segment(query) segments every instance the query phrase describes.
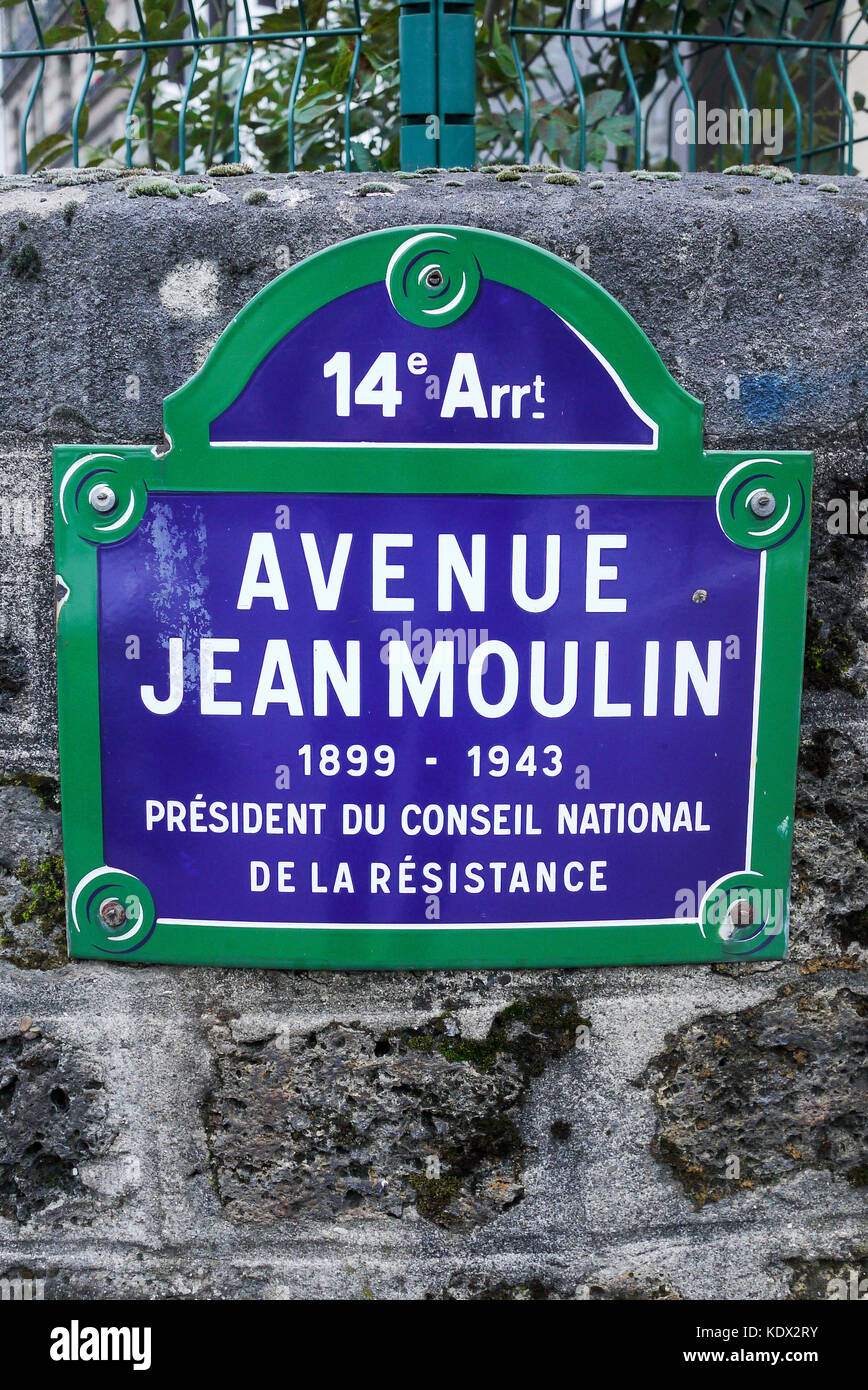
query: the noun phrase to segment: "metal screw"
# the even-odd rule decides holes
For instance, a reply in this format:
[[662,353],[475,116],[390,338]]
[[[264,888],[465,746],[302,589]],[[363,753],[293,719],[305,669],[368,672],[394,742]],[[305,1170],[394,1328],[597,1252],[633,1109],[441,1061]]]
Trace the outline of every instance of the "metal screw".
[[708,592],[704,589],[697,589],[692,596],[692,602],[699,604],[704,603],[708,597]]
[[425,274],[425,282],[429,288],[438,288],[443,282],[443,274],[438,268],[434,267]]
[[754,918],[753,906],[748,899],[737,899],[730,907],[727,915],[730,922],[736,927],[752,925]]
[[106,484],[96,484],[91,490],[88,497],[89,503],[94,510],[102,514],[111,512],[117,504],[117,498],[113,489]]
[[766,518],[772,515],[776,509],[776,503],[772,494],[765,489],[761,489],[752,496],[749,503],[751,511],[759,518]]
[[103,902],[99,910],[100,917],[104,925],[110,929],[118,929],[126,923],[126,910],[118,898],[110,898]]

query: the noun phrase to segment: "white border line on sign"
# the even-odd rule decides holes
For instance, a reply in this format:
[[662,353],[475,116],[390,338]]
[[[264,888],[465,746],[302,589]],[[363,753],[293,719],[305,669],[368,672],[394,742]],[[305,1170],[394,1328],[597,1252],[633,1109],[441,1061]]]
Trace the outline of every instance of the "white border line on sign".
[[295,449],[326,448],[353,449],[357,448],[396,449],[447,449],[506,450],[529,449],[550,451],[569,450],[575,453],[592,452],[631,452],[635,451],[654,452],[657,448],[656,442],[651,444],[587,444],[536,442],[501,442],[445,441],[402,441],[328,440],[299,441],[295,440],[262,441],[252,440],[214,441],[209,439],[209,448],[291,448]]
[[641,448],[649,450],[656,450],[658,446],[658,425],[637,403],[614,368],[588,339],[571,324],[558,315],[561,320],[576,336],[600,363],[612,379],[623,398],[635,415],[652,429],[653,442],[648,445],[617,445],[577,446],[596,448]]
[[[673,919],[668,917],[659,919],[586,921],[447,923],[357,923],[353,924],[322,922],[279,922],[221,921],[173,918],[158,918],[157,925],[165,926],[192,927],[200,926],[229,928],[251,928],[309,930],[366,931],[399,930],[407,931],[480,930],[526,930],[640,926],[658,926],[671,925]],[[698,918],[676,919],[686,925],[698,925]]]
[[[254,922],[243,920],[186,919],[166,917],[158,918],[155,925],[180,927],[253,928],[293,930],[376,931],[405,930],[409,931],[532,930],[634,926],[638,927],[671,925],[675,920],[686,925],[701,925],[697,916],[680,918],[624,919],[596,921],[540,922],[434,923],[356,923],[352,924],[320,922]],[[764,549],[760,554],[758,593],[754,682],[745,857],[745,871],[751,871],[759,712],[761,688],[765,588],[767,555]]]
[[747,824],[745,856],[745,869],[750,870],[752,866],[752,846],[759,715],[762,667],[762,654],[764,619],[764,607],[767,552],[762,550],[760,556],[756,637],[753,708]]

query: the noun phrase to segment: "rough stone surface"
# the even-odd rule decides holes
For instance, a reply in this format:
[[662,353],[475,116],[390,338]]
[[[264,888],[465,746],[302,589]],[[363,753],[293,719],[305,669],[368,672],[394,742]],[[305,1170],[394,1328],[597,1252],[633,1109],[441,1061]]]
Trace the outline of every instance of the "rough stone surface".
[[61,823],[57,785],[51,779],[36,777],[31,787],[21,782],[0,784],[0,959],[25,968],[52,968],[66,963],[66,935],[63,885]]
[[427,1027],[389,1031],[376,1038],[369,1029],[332,1023],[299,1039],[277,1035],[232,1037],[232,1024],[217,1023],[215,1085],[204,1098],[203,1115],[214,1182],[226,1213],[233,1220],[261,1224],[304,1213],[330,1216],[381,1213],[397,1217],[410,1213],[443,1226],[468,1226],[489,1220],[522,1198],[523,1144],[515,1122],[532,1076],[541,1075],[549,1058],[564,1055],[574,1044],[578,1015],[574,999],[565,993],[519,999],[496,1015],[484,1039],[465,1038],[454,1016],[437,1017]]
[[24,1224],[38,1213],[47,1216],[62,1207],[65,1219],[75,1219],[76,1202],[70,1200],[81,1187],[80,1166],[109,1147],[112,1137],[104,1104],[95,1098],[104,1086],[75,1059],[25,1020],[19,1030],[0,1037],[0,1216]]
[[701,1016],[667,1040],[667,1050],[651,1063],[652,1086],[660,1116],[651,1150],[668,1164],[698,1205],[723,1197],[730,1183],[748,1188],[778,1180],[803,1168],[826,1168],[843,1174],[858,1187],[868,1184],[868,1109],[863,1102],[868,1090],[868,999],[845,987],[831,988],[823,977],[815,977],[805,986],[786,985],[772,1000],[728,1016]]
[[831,1294],[837,1302],[852,1299],[864,1300],[868,1292],[868,1282],[864,1274],[865,1261],[868,1256],[868,1243],[861,1241],[841,1257],[822,1260],[794,1260],[788,1262],[792,1271],[792,1276],[788,1298],[800,1301],[814,1301],[827,1299]]
[[[483,173],[391,178],[374,194],[357,175],[203,178],[192,196],[128,196],[128,180],[67,172],[0,182],[0,304],[5,334],[0,443],[0,1278],[42,1277],[48,1297],[557,1299],[824,1298],[867,1286],[858,1126],[865,1117],[854,1048],[862,1011],[868,892],[868,536],[829,534],[826,502],[868,492],[868,184],[840,179],[835,196],[808,184],[701,175],[663,184],[618,176],[563,185],[529,173],[509,183]],[[794,859],[792,950],[786,963],[564,971],[291,973],[65,963],[57,912],[59,842],[54,657],[56,588],[50,536],[50,459],[54,442],[161,444],[161,402],[196,370],[231,317],[279,271],[337,240],[384,226],[465,223],[519,235],[588,269],[640,323],[681,385],[704,401],[708,448],[813,448],[816,458],[809,624]],[[519,1013],[541,998],[564,1010],[552,1030]],[[733,1153],[749,1186],[724,1176]]]

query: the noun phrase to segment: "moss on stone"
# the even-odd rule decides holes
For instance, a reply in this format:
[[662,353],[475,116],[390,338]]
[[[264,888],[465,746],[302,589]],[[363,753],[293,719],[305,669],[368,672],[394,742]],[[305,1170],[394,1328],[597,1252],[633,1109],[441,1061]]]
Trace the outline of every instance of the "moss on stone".
[[640,169],[630,171],[630,177],[641,182],[676,181],[680,181],[682,177],[680,172],[672,170],[656,170]]
[[823,621],[809,604],[806,625],[804,672],[805,685],[818,690],[842,689],[856,696],[864,694],[860,684],[848,674],[855,662],[857,655],[856,642],[841,625],[833,625],[825,635]]
[[512,168],[508,168],[503,170],[496,175],[497,182],[518,182],[521,178],[520,172]]
[[38,252],[31,242],[25,242],[22,246],[11,253],[8,262],[12,275],[19,279],[33,279],[37,277],[41,269],[41,259]]
[[268,193],[263,189],[258,188],[247,191],[243,200],[247,205],[256,206],[262,205],[268,202]]
[[451,1202],[461,1194],[461,1182],[456,1176],[442,1176],[438,1178],[430,1178],[423,1174],[410,1174],[408,1180],[417,1195],[417,1210],[421,1216],[437,1224],[452,1224],[448,1217],[447,1210]]
[[120,176],[117,170],[98,168],[88,168],[86,169],[53,169],[45,171],[44,177],[55,187],[67,187],[100,183],[110,181]]
[[56,812],[60,811],[60,794],[58,782],[53,778],[40,774],[30,774],[22,772],[0,777],[0,786],[15,786],[26,787],[35,792],[47,809]]
[[222,164],[212,165],[205,171],[209,177],[235,177],[248,175],[254,172],[252,165],[246,162],[228,162]]
[[551,184],[567,186],[577,186],[580,182],[579,178],[575,175],[565,171],[556,171],[545,176],[544,181],[547,184]]
[[62,855],[53,855],[40,863],[33,865],[26,858],[18,868],[16,877],[29,891],[29,898],[15,907],[9,916],[13,924],[18,925],[35,920],[40,921],[46,934],[65,929],[66,922],[65,905],[65,884]]
[[29,891],[26,897],[9,912],[7,928],[0,933],[0,953],[6,961],[22,970],[45,970],[57,968],[68,963],[66,936],[65,892],[62,859],[58,854],[34,865],[25,859],[16,873],[19,881]]
[[468,1062],[479,1070],[490,1071],[497,1057],[497,1047],[489,1038],[483,1039],[463,1038],[459,1036],[442,1040],[438,1046],[438,1051],[446,1060],[454,1062]]
[[517,1121],[533,1078],[574,1046],[577,1009],[567,990],[521,997],[496,1015],[485,1039],[462,1037],[459,1010],[464,997],[444,1000],[444,1013],[415,1027],[376,1033],[358,1023],[335,1022],[291,1041],[258,1035],[239,1043],[221,1020],[214,1023],[215,1077],[200,1106],[213,1182],[226,1216],[233,1222],[263,1225],[294,1213],[402,1215],[409,1205],[424,1219],[456,1230],[487,1222],[523,1198],[524,1147]]
[[446,1013],[434,1018],[424,1031],[400,1030],[387,1036],[387,1040],[413,1051],[438,1053],[449,1062],[469,1064],[481,1072],[491,1073],[499,1057],[512,1060],[526,1076],[540,1075],[549,1057],[562,1055],[574,1046],[576,1030],[580,1025],[590,1026],[589,1021],[581,1017],[572,996],[565,992],[558,992],[548,995],[538,994],[516,1001],[497,1014],[486,1037],[479,1039],[462,1036],[452,1016]]
[[513,1003],[495,1017],[488,1039],[498,1052],[509,1056],[527,1076],[540,1076],[548,1059],[566,1054],[574,1047],[577,1028],[582,1025],[590,1027],[590,1021],[580,1015],[574,999],[568,992],[564,991],[550,994],[537,994]]
[[147,178],[133,181],[127,188],[127,198],[146,197],[164,197],[174,201],[180,197],[180,190],[178,186],[173,180],[162,178]]

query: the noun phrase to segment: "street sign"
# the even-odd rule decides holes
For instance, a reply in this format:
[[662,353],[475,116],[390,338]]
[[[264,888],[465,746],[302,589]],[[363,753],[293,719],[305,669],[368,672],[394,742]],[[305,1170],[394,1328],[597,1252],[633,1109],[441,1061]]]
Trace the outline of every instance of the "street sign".
[[164,404],[168,449],[57,447],[55,481],[61,775],[71,955],[107,959],[321,968],[573,965],[782,957],[785,950],[809,533],[811,456],[793,452],[703,452],[701,406],[674,382],[636,323],[599,286],[559,259],[512,238],[465,228],[400,228],[353,239],[307,260],[264,289],[228,327],[200,372]]

